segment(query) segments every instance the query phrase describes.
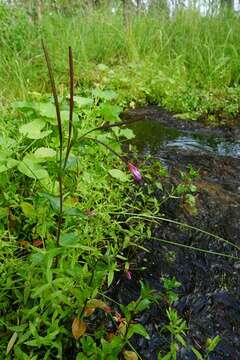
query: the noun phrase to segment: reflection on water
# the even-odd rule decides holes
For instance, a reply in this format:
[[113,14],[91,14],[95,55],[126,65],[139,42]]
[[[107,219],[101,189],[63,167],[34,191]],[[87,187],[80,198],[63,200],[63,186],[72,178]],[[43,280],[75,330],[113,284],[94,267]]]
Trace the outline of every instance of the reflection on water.
[[139,151],[148,154],[157,155],[160,150],[178,148],[182,150],[192,150],[209,152],[217,154],[221,156],[229,156],[237,158],[240,158],[240,141],[235,141],[235,142],[216,137],[210,134],[201,134],[184,130],[180,130],[165,127],[156,121],[148,120],[143,121],[131,124],[128,127],[132,129],[136,137],[131,140],[131,144],[135,145]]

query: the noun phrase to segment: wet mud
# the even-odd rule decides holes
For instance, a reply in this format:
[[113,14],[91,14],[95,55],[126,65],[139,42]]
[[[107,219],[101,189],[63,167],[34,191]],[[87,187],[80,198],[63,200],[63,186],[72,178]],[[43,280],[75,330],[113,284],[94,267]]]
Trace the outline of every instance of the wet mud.
[[[131,110],[122,115],[126,119],[144,120],[130,125],[137,137],[131,142],[140,157],[144,158],[147,153],[151,165],[151,159],[158,160],[167,167],[170,175],[164,186],[178,185],[180,171],[188,169],[190,165],[199,172],[200,178],[193,182],[197,187],[197,211],[193,216],[180,204],[178,199],[170,199],[164,203],[161,212],[168,218],[199,228],[228,240],[228,243],[208,234],[167,222],[160,222],[152,227],[153,240],[146,240],[144,245],[150,252],[141,251],[133,260],[136,268],[146,267],[143,273],[134,273],[131,281],[125,278],[121,280],[112,295],[117,301],[127,303],[139,296],[139,281],[143,280],[150,286],[158,291],[163,292],[161,277],[174,277],[181,283],[181,287],[177,290],[179,298],[174,305],[183,319],[187,321],[189,329],[186,338],[188,348],[179,347],[178,359],[197,359],[191,350],[191,345],[204,354],[207,339],[220,335],[221,340],[213,353],[206,358],[212,360],[240,360],[240,164],[240,129],[235,123],[233,127],[222,126],[213,128],[200,122],[191,122],[176,119],[162,108],[150,107],[145,109]],[[146,328],[151,338],[150,342],[141,337],[133,337],[133,344],[144,359],[157,359],[157,354],[169,346],[169,335],[159,331],[166,321],[165,309],[153,304],[150,310],[144,312],[139,320]],[[161,191],[155,194],[160,200],[162,195]],[[201,248],[200,252],[186,247]]]

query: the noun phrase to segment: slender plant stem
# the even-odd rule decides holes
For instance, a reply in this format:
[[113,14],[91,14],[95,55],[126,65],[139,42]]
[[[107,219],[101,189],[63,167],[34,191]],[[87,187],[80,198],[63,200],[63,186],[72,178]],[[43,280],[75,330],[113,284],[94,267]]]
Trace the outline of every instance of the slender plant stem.
[[69,91],[70,95],[69,104],[69,119],[68,138],[67,147],[65,159],[63,167],[63,171],[66,167],[66,166],[69,156],[71,148],[72,129],[73,127],[73,118],[74,98],[74,71],[73,60],[72,49],[73,48],[69,47]]
[[118,215],[123,214],[128,216],[130,217],[126,220],[128,221],[132,218],[144,219],[149,220],[153,220],[166,222],[175,224],[204,234],[214,239],[232,246],[233,247],[240,251],[240,247],[232,242],[219,236],[202,229],[196,227],[191,225],[167,218],[152,215],[148,214],[140,214],[128,212],[123,213],[121,212],[113,212],[112,214]]
[[128,160],[124,157],[122,156],[114,150],[109,146],[101,141],[97,139],[89,137],[85,137],[86,140],[90,140],[100,144],[105,147],[116,156],[121,159],[124,163],[128,164]]
[[56,243],[59,248],[60,242],[61,229],[63,217],[63,171],[62,167],[63,149],[63,136],[61,116],[60,111],[60,107],[57,92],[54,77],[51,63],[47,48],[42,39],[42,45],[47,65],[50,80],[52,92],[54,100],[55,105],[57,122],[59,138],[59,163],[58,174],[59,188],[60,206],[58,219],[57,223],[56,242]]
[[[140,122],[138,121],[143,121],[143,119],[134,119],[132,120],[116,122],[111,124],[107,123],[104,124],[94,128],[87,131],[77,139],[78,144],[81,140],[82,140],[88,135],[91,133],[99,130],[99,131],[103,130],[107,130],[114,127],[117,127],[130,124],[131,123]],[[71,141],[69,145],[69,153],[74,144],[72,140]],[[94,140],[93,138],[90,139]],[[66,166],[66,164],[63,165]]]
[[[90,287],[92,286],[93,278],[94,280],[95,270],[96,266],[98,262],[98,259],[97,259],[94,264],[90,280],[88,286]],[[79,317],[81,319],[83,315],[89,299],[88,296],[85,300],[80,314]]]
[[227,258],[234,260],[240,260],[240,258],[235,256],[223,253],[212,251],[197,247],[184,244],[172,241],[167,240],[160,238],[155,237],[151,237],[151,239],[168,244],[175,246],[180,247],[187,249],[204,253],[208,254],[213,255],[219,256]]

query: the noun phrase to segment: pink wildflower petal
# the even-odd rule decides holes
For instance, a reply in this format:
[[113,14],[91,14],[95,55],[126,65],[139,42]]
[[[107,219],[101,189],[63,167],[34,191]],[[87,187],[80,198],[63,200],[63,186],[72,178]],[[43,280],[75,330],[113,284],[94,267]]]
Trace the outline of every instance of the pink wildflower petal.
[[132,278],[132,273],[133,272],[129,271],[124,272],[126,273],[126,276],[128,280],[131,280]]
[[135,180],[135,181],[140,182],[142,180],[142,176],[140,172],[136,166],[129,162],[128,164],[128,168],[129,170],[132,174]]

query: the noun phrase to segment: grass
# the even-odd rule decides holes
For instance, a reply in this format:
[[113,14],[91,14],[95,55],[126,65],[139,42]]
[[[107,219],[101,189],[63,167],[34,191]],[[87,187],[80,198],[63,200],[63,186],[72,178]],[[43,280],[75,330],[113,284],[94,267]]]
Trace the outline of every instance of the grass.
[[[128,104],[133,100],[140,103],[148,102],[160,104],[176,112],[198,116],[204,113],[210,114],[219,111],[231,116],[238,112],[238,106],[240,71],[240,49],[238,38],[240,26],[238,17],[231,12],[224,12],[217,16],[202,16],[196,11],[191,10],[181,11],[171,18],[159,12],[154,12],[137,16],[132,16],[129,29],[124,29],[120,13],[114,14],[107,8],[87,13],[79,12],[70,18],[55,14],[45,15],[39,27],[35,26],[21,10],[16,14],[1,15],[0,20],[2,30],[0,40],[2,49],[0,63],[1,78],[0,82],[2,98],[29,98],[29,91],[49,91],[47,76],[40,44],[40,37],[44,38],[55,61],[55,68],[60,84],[65,82],[66,47],[71,45],[74,50],[74,60],[77,70],[76,77],[80,93],[93,86],[111,87],[122,91],[123,104]],[[102,73],[96,65],[103,64],[109,66],[108,71]]]

